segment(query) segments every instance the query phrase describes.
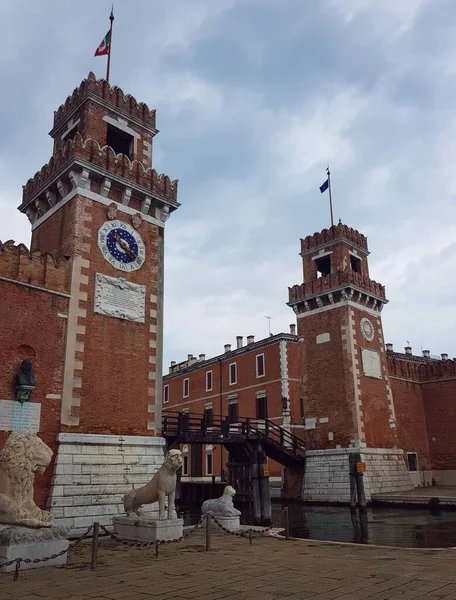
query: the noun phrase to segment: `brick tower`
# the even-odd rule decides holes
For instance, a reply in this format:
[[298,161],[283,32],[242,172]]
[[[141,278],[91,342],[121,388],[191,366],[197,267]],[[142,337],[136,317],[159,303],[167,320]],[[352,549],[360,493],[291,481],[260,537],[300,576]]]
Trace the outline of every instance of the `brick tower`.
[[[24,187],[22,204],[18,209],[27,215],[32,225],[31,250],[53,255],[56,260],[66,257],[70,260],[70,288],[60,412],[59,448],[49,504],[59,510],[69,505],[58,502],[63,485],[94,484],[91,496],[118,493],[115,484],[146,481],[152,468],[132,473],[117,481],[114,475],[125,462],[107,458],[121,449],[123,458],[143,455],[145,445],[151,453],[162,451],[163,440],[158,438],[161,421],[164,229],[167,216],[178,207],[176,182],[152,169],[152,143],[156,134],[155,111],[90,73],[54,115],[54,124],[50,134],[54,140],[53,157]],[[86,460],[93,466],[85,468],[76,460],[79,454],[105,455],[97,462],[92,456]],[[82,516],[78,511],[64,510],[58,515],[67,518]],[[103,514],[118,514],[112,502]],[[76,529],[87,524],[80,519],[71,523]],[[101,490],[100,484],[112,486]]]
[[[384,287],[369,278],[367,238],[360,233],[344,225],[339,224],[301,240],[301,254],[303,262],[303,283],[289,288],[289,303],[297,317],[300,352],[302,387],[308,453],[304,497],[308,499],[342,500],[348,493],[348,453],[356,451],[361,452],[369,467],[365,479],[367,496],[380,490],[413,488],[406,469],[403,452],[397,448],[396,423],[393,398],[388,376],[381,318],[381,312],[386,300]],[[385,481],[378,478],[380,473],[384,474]],[[322,480],[322,468],[326,475]]]

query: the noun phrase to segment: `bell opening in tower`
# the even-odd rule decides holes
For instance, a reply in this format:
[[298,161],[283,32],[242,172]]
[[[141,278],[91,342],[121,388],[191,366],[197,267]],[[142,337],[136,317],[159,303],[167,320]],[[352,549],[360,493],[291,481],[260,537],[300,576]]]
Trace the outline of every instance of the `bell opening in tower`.
[[353,272],[360,273],[361,271],[361,260],[357,258],[352,255],[350,255],[350,260],[351,268]]
[[125,155],[131,159],[133,151],[133,137],[127,133],[111,125],[108,125],[107,136],[107,145],[113,149],[116,155],[121,154]]
[[327,276],[331,273],[331,260],[329,255],[315,260],[316,267],[317,273],[317,278],[323,278]]

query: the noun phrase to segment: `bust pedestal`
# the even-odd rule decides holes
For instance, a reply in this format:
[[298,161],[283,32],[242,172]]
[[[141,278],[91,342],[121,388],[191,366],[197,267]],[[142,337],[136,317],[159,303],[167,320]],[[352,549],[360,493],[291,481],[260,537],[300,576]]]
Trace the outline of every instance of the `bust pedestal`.
[[[214,516],[220,524],[224,527],[229,531],[240,531],[240,516],[224,516],[215,514]],[[218,526],[216,523],[212,522],[211,527],[217,530]],[[206,526],[206,519],[204,519],[202,525],[204,529]]]
[[115,516],[112,520],[114,533],[122,538],[130,540],[157,541],[163,541],[177,539],[183,536],[183,519],[179,518],[159,520],[154,518],[149,518],[145,516],[141,517]]
[[[47,528],[43,528],[37,529],[13,525],[9,526],[0,525],[0,565],[18,558],[29,559],[39,559],[56,554],[68,549],[69,542],[66,538],[68,532],[68,528],[55,526]],[[66,552],[56,558],[46,561],[35,563],[29,563],[21,562],[20,566],[20,570],[61,565],[67,564],[67,554]],[[8,566],[0,568],[0,573],[5,573],[14,571],[16,567],[16,562]]]

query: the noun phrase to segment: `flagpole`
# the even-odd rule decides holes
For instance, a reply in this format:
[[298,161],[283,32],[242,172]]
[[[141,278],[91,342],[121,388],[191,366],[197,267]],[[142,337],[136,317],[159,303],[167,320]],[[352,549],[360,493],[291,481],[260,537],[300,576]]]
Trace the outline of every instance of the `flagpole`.
[[108,54],[107,63],[106,80],[109,84],[110,68],[111,53],[112,43],[112,33],[114,17],[113,12],[113,5],[112,8],[111,13],[109,18],[110,20],[110,32],[109,43]]
[[330,209],[331,223],[331,227],[335,226],[334,225],[333,212],[332,201],[331,184],[330,175],[329,164],[327,168],[328,182],[329,195],[330,203]]

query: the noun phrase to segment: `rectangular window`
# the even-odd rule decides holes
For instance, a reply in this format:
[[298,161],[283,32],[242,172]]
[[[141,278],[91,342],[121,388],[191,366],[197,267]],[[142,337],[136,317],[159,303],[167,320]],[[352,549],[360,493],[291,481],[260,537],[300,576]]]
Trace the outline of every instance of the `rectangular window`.
[[113,149],[116,155],[118,154],[122,154],[132,158],[133,137],[127,133],[109,124],[108,123],[107,134],[107,145]]
[[235,402],[231,402],[228,407],[228,418],[230,423],[237,423],[238,419],[238,405],[237,401]]
[[185,378],[183,381],[183,396],[184,398],[189,396],[189,378]]
[[169,401],[169,385],[165,385],[164,387],[163,402],[164,403],[168,403]]
[[267,403],[266,398],[267,397],[263,396],[262,397],[258,397],[256,400],[256,418],[259,420],[263,420],[267,419]]
[[204,412],[205,422],[206,427],[212,427],[213,423],[213,408],[211,407],[206,407]]
[[237,363],[233,363],[229,365],[229,385],[233,385],[237,383]]
[[315,260],[316,267],[317,271],[317,278],[323,278],[327,276],[331,273],[331,259],[330,254],[326,256],[322,257]]
[[412,472],[414,472],[418,471],[418,466],[417,453],[412,452],[408,452],[407,454],[408,470]]
[[256,356],[256,376],[257,378],[262,377],[266,374],[265,373],[264,354],[260,354]]
[[213,456],[212,452],[207,452],[206,455],[206,475],[210,476],[213,475]]
[[352,271],[357,273],[361,273],[361,261],[359,258],[355,257],[352,255],[350,255],[350,262]]
[[207,371],[206,374],[206,391],[212,391],[213,387],[212,376],[212,371]]
[[184,454],[183,457],[182,475],[184,476],[188,476],[189,472],[188,471],[188,466],[189,462],[188,459],[188,455]]

